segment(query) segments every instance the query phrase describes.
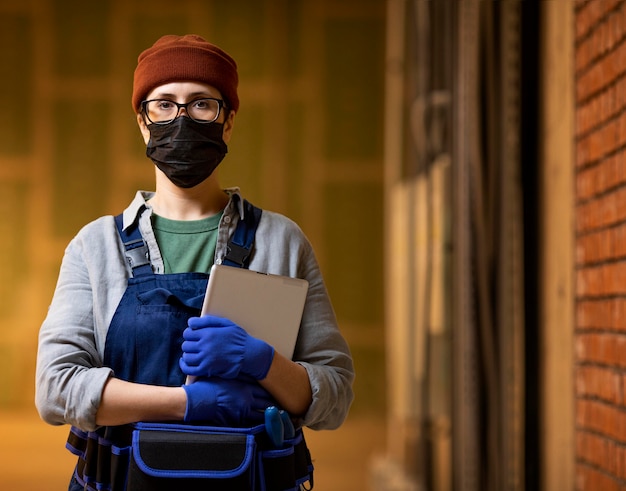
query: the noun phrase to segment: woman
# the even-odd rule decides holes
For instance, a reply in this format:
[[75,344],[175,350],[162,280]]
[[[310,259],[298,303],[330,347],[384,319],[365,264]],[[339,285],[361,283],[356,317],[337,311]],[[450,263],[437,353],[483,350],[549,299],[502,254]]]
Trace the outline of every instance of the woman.
[[[50,310],[40,330],[36,380],[36,404],[42,418],[50,424],[69,424],[85,432],[142,421],[209,421],[230,426],[257,423],[264,408],[275,403],[303,425],[316,429],[333,429],[343,422],[352,400],[353,365],[347,344],[340,333],[311,245],[297,226],[286,217],[265,210],[261,215],[248,265],[252,270],[307,279],[309,288],[293,360],[286,359],[268,345],[226,319],[198,315],[211,265],[222,263],[228,251],[228,241],[247,211],[238,189],[221,189],[216,168],[225,156],[239,106],[236,62],[226,53],[198,36],[164,36],[139,56],[134,78],[132,101],[139,128],[155,166],[156,181],[155,192],[139,192],[124,212],[119,231],[113,216],[102,217],[84,227],[67,247]],[[148,254],[131,256],[144,263],[144,275],[135,277],[121,235],[138,229]],[[69,489],[84,489],[79,471],[74,477]],[[184,384],[186,375],[198,377],[193,384]]]

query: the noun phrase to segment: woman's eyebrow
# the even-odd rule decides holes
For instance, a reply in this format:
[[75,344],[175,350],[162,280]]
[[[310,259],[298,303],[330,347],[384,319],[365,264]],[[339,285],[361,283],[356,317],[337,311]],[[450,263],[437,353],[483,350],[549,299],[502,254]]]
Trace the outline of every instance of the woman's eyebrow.
[[[156,92],[152,97],[152,99],[174,99],[179,96],[176,94],[166,92],[160,93],[162,92]],[[195,98],[199,96],[204,97],[217,97],[206,91],[198,91],[189,94],[185,94],[185,98]]]

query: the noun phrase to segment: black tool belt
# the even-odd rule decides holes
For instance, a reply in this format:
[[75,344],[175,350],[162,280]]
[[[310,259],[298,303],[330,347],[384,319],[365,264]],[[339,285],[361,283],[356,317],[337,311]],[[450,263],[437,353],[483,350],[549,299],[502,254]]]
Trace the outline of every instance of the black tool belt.
[[263,425],[247,428],[231,428],[159,423],[138,423],[120,427],[108,427],[89,433],[73,428],[68,439],[67,448],[79,457],[75,473],[77,480],[88,490],[135,491],[195,490],[234,491],[281,491],[313,488],[313,467],[310,455],[301,429],[297,430],[294,437],[283,441],[278,448],[268,436]]

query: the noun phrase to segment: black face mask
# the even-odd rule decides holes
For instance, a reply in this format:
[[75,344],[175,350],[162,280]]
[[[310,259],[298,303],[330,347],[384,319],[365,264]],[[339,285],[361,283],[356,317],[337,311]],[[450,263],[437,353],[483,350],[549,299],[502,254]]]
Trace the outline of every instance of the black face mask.
[[166,125],[149,124],[150,138],[147,145],[146,154],[155,164],[177,187],[188,188],[198,185],[210,176],[223,159],[227,152],[227,146],[222,139],[223,129],[223,123],[199,123],[185,116],[181,116]]

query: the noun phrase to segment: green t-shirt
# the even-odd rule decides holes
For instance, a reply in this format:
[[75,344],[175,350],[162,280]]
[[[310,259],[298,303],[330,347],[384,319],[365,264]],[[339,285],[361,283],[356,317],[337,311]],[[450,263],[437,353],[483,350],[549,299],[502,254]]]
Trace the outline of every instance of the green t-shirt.
[[218,228],[222,213],[201,220],[185,221],[172,220],[152,214],[152,222],[155,235],[164,263],[164,270],[165,274],[176,273],[197,272],[208,273],[213,264],[217,240]]

